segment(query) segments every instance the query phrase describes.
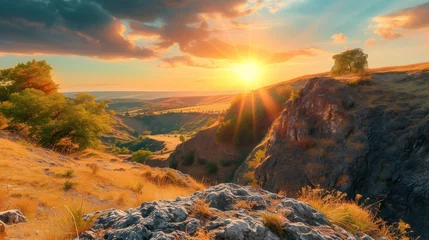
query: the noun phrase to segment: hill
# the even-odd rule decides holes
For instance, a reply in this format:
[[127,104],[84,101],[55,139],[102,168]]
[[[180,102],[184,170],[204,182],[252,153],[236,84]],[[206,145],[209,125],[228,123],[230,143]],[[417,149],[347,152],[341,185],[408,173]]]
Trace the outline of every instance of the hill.
[[[340,190],[347,193],[350,199],[361,195],[372,200],[368,203],[380,203],[380,216],[393,223],[401,219],[410,223],[416,233],[426,237],[425,229],[429,228],[425,219],[429,210],[424,203],[429,199],[426,195],[427,182],[426,173],[429,169],[425,161],[429,156],[429,107],[427,100],[429,93],[429,62],[405,66],[371,69],[365,77],[353,75],[335,78],[330,77],[325,73],[302,77],[254,91],[269,93],[264,99],[278,99],[276,106],[281,106],[281,111],[273,111],[274,118],[270,117],[267,106],[253,112],[259,112],[259,119],[252,120],[252,116],[237,110],[241,104],[232,105],[225,115],[224,121],[205,138],[210,141],[204,143],[198,135],[178,147],[171,157],[179,161],[178,168],[192,175],[199,176],[197,160],[188,167],[180,167],[180,161],[186,158],[182,149],[196,149],[195,156],[200,156],[206,153],[215,152],[222,155],[222,150],[216,150],[219,140],[227,140],[229,147],[237,148],[245,145],[255,147],[246,154],[247,158],[242,164],[231,169],[221,167],[217,157],[206,156],[206,161],[218,163],[219,176],[235,172],[234,181],[241,184],[253,184],[274,192],[285,191],[291,196],[296,196],[302,187],[309,186]],[[289,88],[283,98],[277,98],[273,89]],[[254,139],[243,145],[242,139]],[[246,100],[240,100],[243,106],[247,106]],[[248,94],[244,99],[254,96],[256,94]],[[224,138],[219,139],[219,131]],[[243,161],[237,157],[233,161]],[[223,158],[227,159],[228,154],[224,154]]]
[[7,226],[7,239],[70,239],[74,231],[74,226],[66,207],[76,214],[114,207],[120,209],[138,206],[144,201],[149,201],[175,198],[179,196],[185,196],[203,187],[188,176],[172,170],[154,168],[121,160],[111,155],[91,150],[70,156],[65,156],[46,149],[36,147],[10,135],[3,133],[0,139],[0,202],[0,212],[9,209],[20,209],[28,219],[28,223]]

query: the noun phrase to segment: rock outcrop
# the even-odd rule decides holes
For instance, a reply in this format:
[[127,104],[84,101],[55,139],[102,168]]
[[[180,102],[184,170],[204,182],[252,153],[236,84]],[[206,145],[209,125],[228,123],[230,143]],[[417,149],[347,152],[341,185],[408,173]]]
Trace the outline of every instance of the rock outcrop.
[[349,84],[345,81],[329,78],[312,78],[301,91],[296,99],[287,101],[285,109],[273,125],[270,139],[267,144],[266,156],[256,170],[255,176],[264,189],[276,192],[284,189],[291,197],[298,192],[301,187],[321,185],[322,188],[335,188],[347,193],[351,197],[360,194],[373,200],[381,202],[380,216],[387,220],[396,221],[402,219],[411,224],[414,231],[425,239],[429,238],[429,77],[429,71],[422,71],[415,73],[375,73],[368,85]]
[[15,224],[23,222],[27,222],[27,219],[21,211],[17,210],[6,210],[8,211],[0,212],[0,222],[2,222],[8,224]]
[[[168,201],[157,201],[144,203],[139,207],[123,211],[115,209],[111,209],[91,214],[87,218],[99,216],[92,228],[81,235],[79,239],[125,239],[132,240],[155,239],[161,240],[168,239],[191,239],[200,231],[207,233],[212,239],[241,240],[247,239],[251,240],[304,239],[362,239],[369,240],[373,238],[363,234],[354,235],[337,226],[331,224],[324,215],[303,202],[288,198],[263,190],[258,190],[234,184],[221,184],[203,191],[199,191],[188,197],[183,197]],[[272,231],[264,225],[261,214],[267,211],[283,214],[282,226],[283,230],[280,234]],[[198,215],[195,207],[195,203],[202,200],[210,204],[210,214],[204,218]],[[248,208],[241,208],[238,203],[244,201],[251,203]]]

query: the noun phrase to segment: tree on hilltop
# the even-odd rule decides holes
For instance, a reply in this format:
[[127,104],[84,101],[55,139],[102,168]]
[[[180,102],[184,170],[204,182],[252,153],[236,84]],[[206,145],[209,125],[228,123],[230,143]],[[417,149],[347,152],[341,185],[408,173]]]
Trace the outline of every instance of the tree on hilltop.
[[333,56],[335,63],[331,70],[331,75],[341,75],[351,73],[361,73],[365,71],[368,67],[368,55],[364,53],[362,49],[357,48],[355,49],[347,50],[339,54]]

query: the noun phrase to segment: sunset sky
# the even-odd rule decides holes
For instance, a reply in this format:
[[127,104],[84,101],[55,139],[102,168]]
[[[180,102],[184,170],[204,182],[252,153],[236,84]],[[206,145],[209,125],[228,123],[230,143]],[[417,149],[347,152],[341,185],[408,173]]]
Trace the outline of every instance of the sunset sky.
[[[268,85],[302,75],[328,71],[333,64],[332,55],[350,48],[363,48],[369,55],[369,67],[376,67],[408,64],[429,61],[429,2],[419,0],[260,0],[65,0],[0,0],[0,68],[8,68],[31,59],[46,60],[54,67],[54,80],[60,84],[61,91],[115,91],[119,90],[146,91],[231,91]],[[246,82],[244,78],[253,78]]]

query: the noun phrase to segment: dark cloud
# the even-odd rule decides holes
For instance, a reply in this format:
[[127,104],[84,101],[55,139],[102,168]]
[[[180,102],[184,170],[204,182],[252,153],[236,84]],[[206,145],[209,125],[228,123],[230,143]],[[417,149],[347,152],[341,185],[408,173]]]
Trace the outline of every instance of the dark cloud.
[[384,38],[390,40],[398,38],[402,36],[402,30],[414,30],[429,29],[429,2],[414,7],[408,8],[395,12],[386,15],[380,16],[373,18],[373,20],[376,24],[374,28],[374,32]]
[[69,54],[87,56],[106,59],[123,58],[149,58],[155,56],[155,52],[149,49],[135,46],[132,42],[128,41],[122,34],[125,29],[121,21],[112,16],[99,5],[90,1],[83,1],[75,0],[67,1],[63,0],[47,1],[25,0],[2,0],[0,3],[0,52],[32,54],[36,53],[55,54]]
[[[267,0],[119,0],[0,0],[0,52],[31,54],[35,53],[80,55],[103,59],[130,58],[144,59],[159,56],[166,49],[177,44],[182,52],[192,56],[185,56],[162,59],[171,66],[182,65],[201,67],[213,67],[210,65],[196,64],[192,57],[215,59],[240,60],[250,52],[252,57],[261,59],[269,63],[285,62],[294,57],[303,55],[308,56],[314,55],[316,51],[312,50],[300,50],[292,52],[271,52],[260,49],[254,49],[248,46],[234,46],[214,37],[220,31],[214,27],[211,20],[228,22],[236,29],[245,28],[248,24],[235,21],[237,18],[251,14],[265,6]],[[154,45],[142,46],[135,46],[135,40],[139,38],[154,39]]]

